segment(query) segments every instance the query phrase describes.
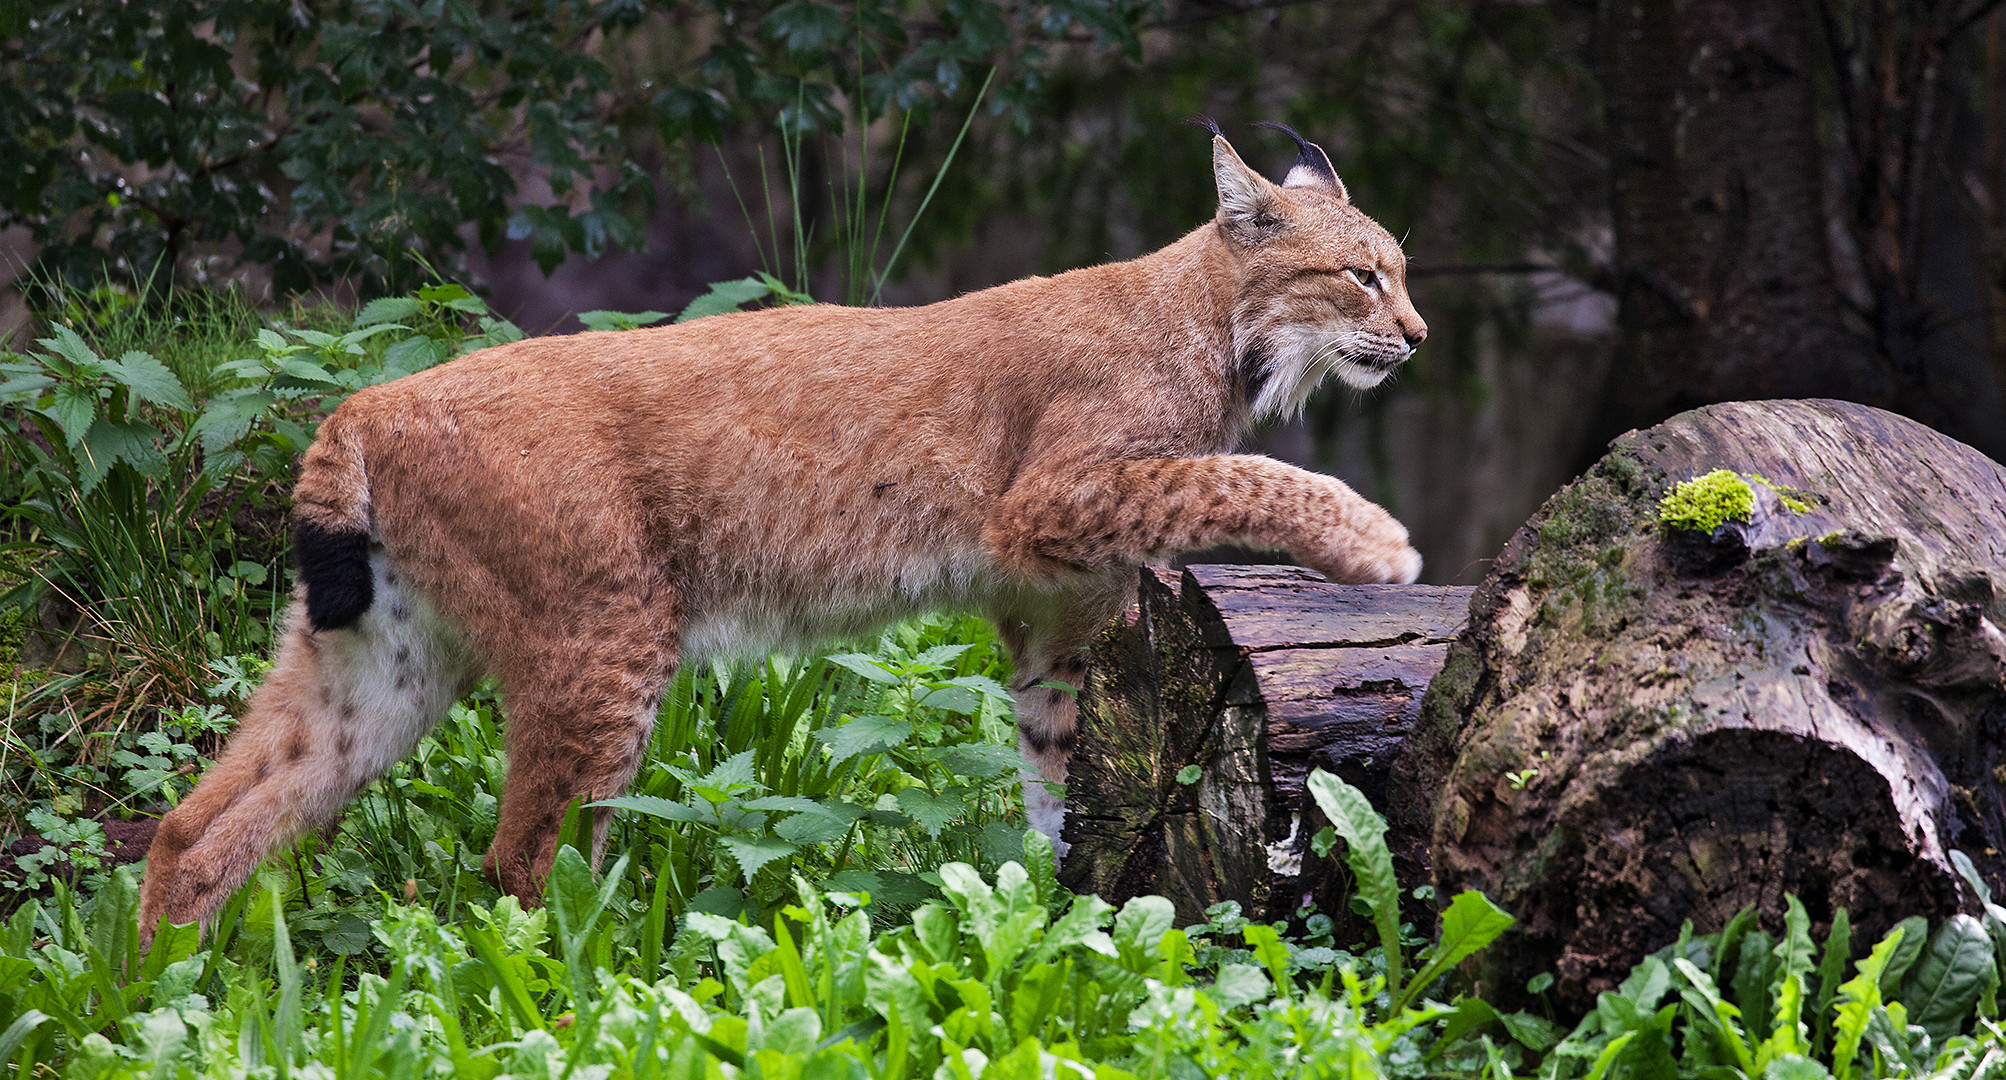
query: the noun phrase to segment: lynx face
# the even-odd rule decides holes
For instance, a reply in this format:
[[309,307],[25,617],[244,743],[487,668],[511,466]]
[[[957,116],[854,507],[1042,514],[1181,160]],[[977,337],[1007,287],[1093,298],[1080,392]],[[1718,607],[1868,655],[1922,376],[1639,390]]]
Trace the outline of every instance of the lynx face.
[[1325,376],[1334,373],[1349,386],[1367,390],[1384,380],[1426,336],[1426,327],[1407,295],[1405,254],[1387,231],[1352,205],[1322,150],[1298,137],[1301,154],[1282,185],[1274,185],[1244,165],[1222,137],[1214,140],[1214,162],[1221,198],[1218,225],[1232,249],[1244,259],[1244,286],[1233,316],[1233,336],[1247,403],[1254,418],[1271,419],[1297,413]]

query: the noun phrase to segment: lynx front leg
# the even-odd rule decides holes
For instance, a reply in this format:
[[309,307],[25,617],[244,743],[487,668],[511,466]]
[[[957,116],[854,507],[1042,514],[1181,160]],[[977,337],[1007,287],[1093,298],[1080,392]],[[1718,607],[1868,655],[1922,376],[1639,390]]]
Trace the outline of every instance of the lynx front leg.
[[1061,858],[1069,847],[1061,838],[1065,810],[1063,797],[1056,789],[1066,783],[1077,731],[1077,693],[1084,685],[1089,661],[1088,646],[1101,627],[1122,610],[1131,594],[1130,573],[1122,570],[1088,588],[1057,598],[1050,603],[1000,612],[996,619],[1002,639],[1011,652],[1015,670],[1012,685],[1020,749],[1029,767],[1023,773],[1023,799],[1029,823],[1052,840]]
[[1256,455],[1221,455],[1208,457],[1116,461],[1075,469],[1042,469],[1022,475],[998,503],[985,527],[984,539],[1002,564],[1037,580],[1074,570],[1137,564],[1219,544],[1238,543],[1285,550],[1336,582],[1413,582],[1422,564],[1402,525],[1339,480]]

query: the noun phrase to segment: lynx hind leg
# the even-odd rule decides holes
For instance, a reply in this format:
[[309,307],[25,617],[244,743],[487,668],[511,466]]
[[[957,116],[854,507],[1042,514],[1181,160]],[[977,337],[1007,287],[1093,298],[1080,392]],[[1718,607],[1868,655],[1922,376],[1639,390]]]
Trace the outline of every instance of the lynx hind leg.
[[164,817],[148,854],[140,916],[142,937],[149,939],[160,918],[206,925],[271,850],[333,819],[362,786],[406,755],[467,688],[477,673],[456,637],[377,555],[371,559],[375,590],[373,604],[352,627],[314,632],[299,601],[289,611],[274,668],[253,696],[236,734],[192,793]]
[[998,617],[999,631],[1016,664],[1012,687],[1020,750],[1028,765],[1023,774],[1023,800],[1029,824],[1052,840],[1061,858],[1070,846],[1062,839],[1066,803],[1060,789],[1067,781],[1077,734],[1077,693],[1084,687],[1089,663],[1088,647],[1106,622],[1120,613],[1129,601],[1132,570],[1125,568],[1097,580],[1093,586],[1044,604]]
[[[498,887],[528,903],[539,902],[567,809],[574,797],[589,802],[624,794],[649,747],[657,711],[674,670],[676,656],[669,631],[658,625],[660,616],[636,606],[623,617],[601,608],[596,641],[581,644],[575,638],[514,674],[502,673],[509,767],[495,839],[483,867]],[[592,811],[592,862],[596,865],[604,851],[612,811],[599,807]]]

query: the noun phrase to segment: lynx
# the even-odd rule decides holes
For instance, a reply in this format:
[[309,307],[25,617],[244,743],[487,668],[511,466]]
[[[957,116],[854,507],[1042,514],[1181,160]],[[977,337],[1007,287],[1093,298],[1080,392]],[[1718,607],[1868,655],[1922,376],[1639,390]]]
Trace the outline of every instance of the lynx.
[[[1294,133],[1299,157],[1279,186],[1252,171],[1211,124],[1217,217],[1156,253],[905,309],[796,307],[723,315],[664,328],[521,340],[354,394],[325,423],[303,462],[294,498],[299,591],[284,624],[274,667],[212,771],[162,822],[148,858],[141,918],[148,935],[160,919],[207,923],[273,847],[331,821],[360,788],[401,758],[485,674],[502,685],[510,766],[486,871],[504,891],[535,899],[568,803],[620,795],[646,752],[657,707],[678,663],[695,658],[766,654],[864,634],[915,611],[962,608],[992,617],[1015,663],[1016,713],[1031,823],[1058,840],[1075,723],[1075,699],[1051,684],[1082,686],[1090,637],[1128,602],[1138,564],[1228,542],[1285,550],[1336,581],[1412,582],[1421,564],[1400,523],[1336,479],[1233,449],[1253,422],[1296,412],[1326,374],[1368,389],[1408,358],[1427,332],[1405,291],[1405,258],[1393,237],[1354,206],[1323,150]],[[596,858],[610,812],[593,815]]]

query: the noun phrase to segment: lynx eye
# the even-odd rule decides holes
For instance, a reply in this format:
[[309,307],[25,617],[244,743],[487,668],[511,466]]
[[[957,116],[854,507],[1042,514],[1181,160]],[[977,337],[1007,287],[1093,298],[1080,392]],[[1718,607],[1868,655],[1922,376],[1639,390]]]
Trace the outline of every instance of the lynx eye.
[[1379,278],[1374,270],[1360,268],[1347,268],[1349,272],[1359,284],[1367,288],[1376,289],[1379,285]]

